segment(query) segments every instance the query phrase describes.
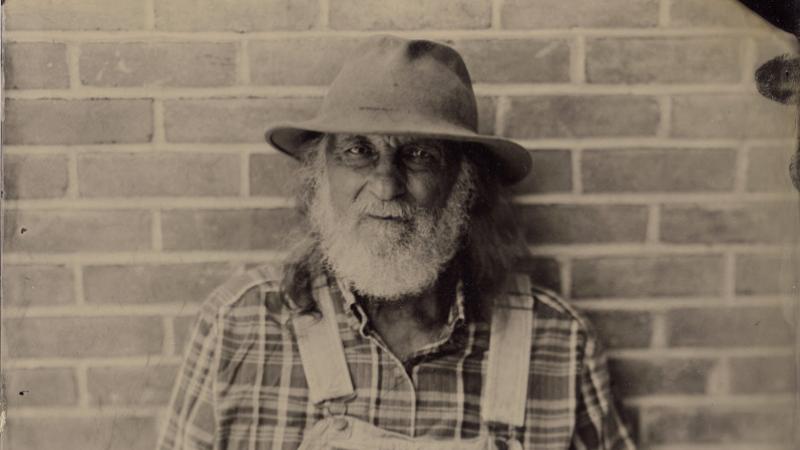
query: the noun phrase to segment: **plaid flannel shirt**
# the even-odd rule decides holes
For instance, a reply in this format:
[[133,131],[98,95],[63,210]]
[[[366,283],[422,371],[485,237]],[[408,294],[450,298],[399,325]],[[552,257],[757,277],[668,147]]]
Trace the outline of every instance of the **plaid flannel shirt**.
[[[237,276],[218,288],[202,306],[182,368],[179,373],[159,445],[159,449],[297,449],[305,431],[324,416],[324,411],[309,401],[307,385],[290,319],[290,312],[279,289],[280,270],[268,264]],[[319,290],[327,289],[334,301],[339,329],[357,397],[347,404],[347,414],[377,426],[407,435],[451,439],[476,437],[486,424],[481,424],[481,393],[486,372],[490,328],[487,322],[465,318],[463,296],[459,293],[440,341],[400,362],[374,334],[363,311],[350,294],[344,296],[334,278],[321,273],[313,287],[315,297]],[[528,449],[631,449],[635,448],[612,403],[604,357],[587,322],[567,304],[548,291],[534,289],[534,318],[525,427],[491,425],[490,429],[499,439],[516,438]]]

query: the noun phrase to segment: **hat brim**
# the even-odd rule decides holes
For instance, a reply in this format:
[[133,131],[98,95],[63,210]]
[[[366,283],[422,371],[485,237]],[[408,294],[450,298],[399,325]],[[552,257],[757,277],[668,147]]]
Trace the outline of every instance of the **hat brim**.
[[511,185],[523,180],[530,170],[532,163],[531,156],[524,147],[510,140],[475,133],[469,130],[453,126],[419,125],[410,129],[385,125],[377,127],[364,126],[360,127],[325,124],[312,119],[304,122],[275,124],[265,132],[265,140],[280,151],[298,159],[307,147],[306,143],[316,135],[330,133],[359,134],[410,135],[446,140],[482,144],[493,157],[496,163],[492,169],[503,184]]

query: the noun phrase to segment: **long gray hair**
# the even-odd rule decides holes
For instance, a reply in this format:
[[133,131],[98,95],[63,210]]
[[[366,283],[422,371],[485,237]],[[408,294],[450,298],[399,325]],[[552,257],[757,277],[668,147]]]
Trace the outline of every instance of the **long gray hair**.
[[[462,163],[473,165],[475,188],[469,211],[469,222],[460,248],[453,261],[462,266],[467,314],[484,318],[493,298],[503,289],[507,277],[516,263],[527,255],[527,249],[518,225],[510,191],[500,181],[498,164],[481,145],[472,143],[450,142],[464,156]],[[284,262],[284,275],[281,287],[295,306],[305,311],[315,311],[316,305],[310,294],[313,274],[321,267],[323,256],[320,251],[319,238],[312,230],[306,229],[297,236]],[[305,217],[313,199],[319,178],[324,168],[320,161],[327,141],[322,134],[309,139],[296,177],[295,196],[298,212]]]

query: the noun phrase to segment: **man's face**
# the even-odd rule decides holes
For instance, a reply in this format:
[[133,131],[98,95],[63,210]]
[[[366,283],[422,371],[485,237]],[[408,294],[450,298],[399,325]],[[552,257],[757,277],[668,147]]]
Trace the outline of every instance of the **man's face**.
[[467,219],[468,204],[473,187],[472,172],[461,161],[462,157],[445,142],[408,136],[362,135],[329,135],[324,142],[324,163],[317,182],[318,188],[310,210],[312,224],[320,235],[322,248],[328,263],[336,273],[364,294],[385,299],[396,299],[417,293],[430,286],[457,250]]
[[442,141],[405,136],[368,135],[333,135],[326,146],[326,170],[331,191],[331,202],[335,211],[344,212],[354,204],[367,203],[386,206],[387,211],[370,211],[363,214],[362,223],[373,226],[399,229],[412,218],[403,218],[402,209],[423,209],[435,214],[444,207],[458,173],[460,157]]

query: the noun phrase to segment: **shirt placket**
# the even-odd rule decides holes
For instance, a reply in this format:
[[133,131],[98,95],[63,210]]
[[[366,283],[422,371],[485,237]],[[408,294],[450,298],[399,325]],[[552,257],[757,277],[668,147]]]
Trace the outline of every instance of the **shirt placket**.
[[391,398],[394,402],[393,407],[397,409],[397,399],[402,397],[401,392],[406,394],[402,401],[402,409],[407,411],[405,419],[400,425],[395,414],[391,419],[380,413],[376,414],[376,421],[388,420],[392,421],[391,428],[413,437],[417,435],[418,398],[417,381],[414,376],[417,372],[415,368],[440,352],[451,351],[463,344],[464,304],[462,285],[458,283],[455,302],[450,311],[448,321],[439,339],[408,356],[408,360],[413,362],[408,368],[388,347],[381,337],[370,327],[367,314],[349,290],[338,282],[329,278],[329,288],[332,294],[342,302],[346,322],[363,338],[368,340],[373,347],[379,350],[379,375],[376,381],[381,386],[371,386],[371,392],[377,393],[380,403],[386,403],[386,399]]

